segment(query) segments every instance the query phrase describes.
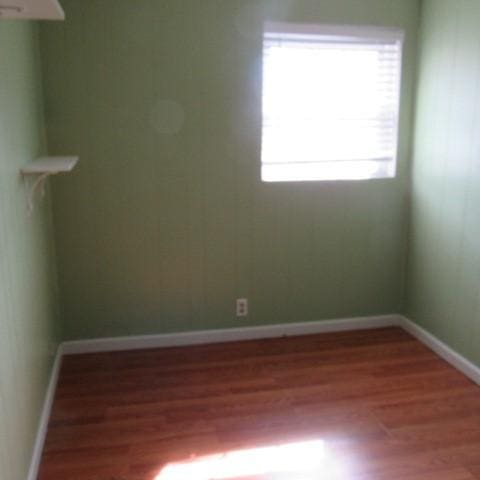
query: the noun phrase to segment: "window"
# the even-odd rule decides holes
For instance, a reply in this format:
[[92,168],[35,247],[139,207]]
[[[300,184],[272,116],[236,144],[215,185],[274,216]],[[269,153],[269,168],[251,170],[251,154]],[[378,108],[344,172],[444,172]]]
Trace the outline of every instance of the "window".
[[401,64],[403,33],[397,30],[372,27],[343,27],[274,23],[266,23],[264,35],[263,97],[262,181],[349,180],[394,177],[396,172]]

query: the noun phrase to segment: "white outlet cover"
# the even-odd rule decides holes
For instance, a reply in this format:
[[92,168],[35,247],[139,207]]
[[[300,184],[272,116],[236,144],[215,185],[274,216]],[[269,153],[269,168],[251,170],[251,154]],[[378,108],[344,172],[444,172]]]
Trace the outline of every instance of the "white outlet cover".
[[248,299],[244,298],[238,298],[236,302],[236,315],[240,317],[247,316],[248,314]]
[[27,19],[37,20],[61,20],[65,19],[65,14],[58,0],[0,0],[0,19]]

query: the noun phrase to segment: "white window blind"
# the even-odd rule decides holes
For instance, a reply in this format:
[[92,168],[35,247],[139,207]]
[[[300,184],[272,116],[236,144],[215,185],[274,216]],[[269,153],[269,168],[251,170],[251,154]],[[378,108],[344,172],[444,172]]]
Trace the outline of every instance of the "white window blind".
[[263,91],[262,176],[263,181],[346,180],[393,177],[396,171],[400,82],[403,35],[401,31],[371,27],[336,27],[269,23],[265,25],[264,42]]

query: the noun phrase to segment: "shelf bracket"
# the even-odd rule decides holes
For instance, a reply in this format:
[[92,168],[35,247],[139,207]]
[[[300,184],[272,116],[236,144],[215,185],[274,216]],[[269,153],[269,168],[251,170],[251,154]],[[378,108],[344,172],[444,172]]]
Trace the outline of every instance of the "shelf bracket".
[[34,203],[35,193],[37,189],[40,189],[40,194],[43,198],[45,194],[45,185],[47,178],[53,174],[49,172],[44,173],[39,175],[32,184],[29,189],[27,197],[27,207],[29,216],[31,216],[33,212],[34,208]]
[[21,173],[24,177],[29,176],[36,176],[36,177],[29,187],[27,197],[27,204],[29,217],[33,213],[34,207],[34,201],[37,190],[39,190],[42,197],[45,195],[45,184],[48,178],[49,177],[57,174],[70,172],[75,166],[78,161],[78,157],[43,157],[33,162],[21,169]]

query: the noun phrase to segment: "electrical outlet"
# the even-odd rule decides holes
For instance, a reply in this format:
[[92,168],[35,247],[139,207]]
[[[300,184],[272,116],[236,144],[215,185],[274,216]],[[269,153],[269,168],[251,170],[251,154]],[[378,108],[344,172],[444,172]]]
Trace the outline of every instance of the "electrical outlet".
[[248,299],[244,298],[240,298],[236,300],[236,316],[239,317],[246,317],[248,314]]

